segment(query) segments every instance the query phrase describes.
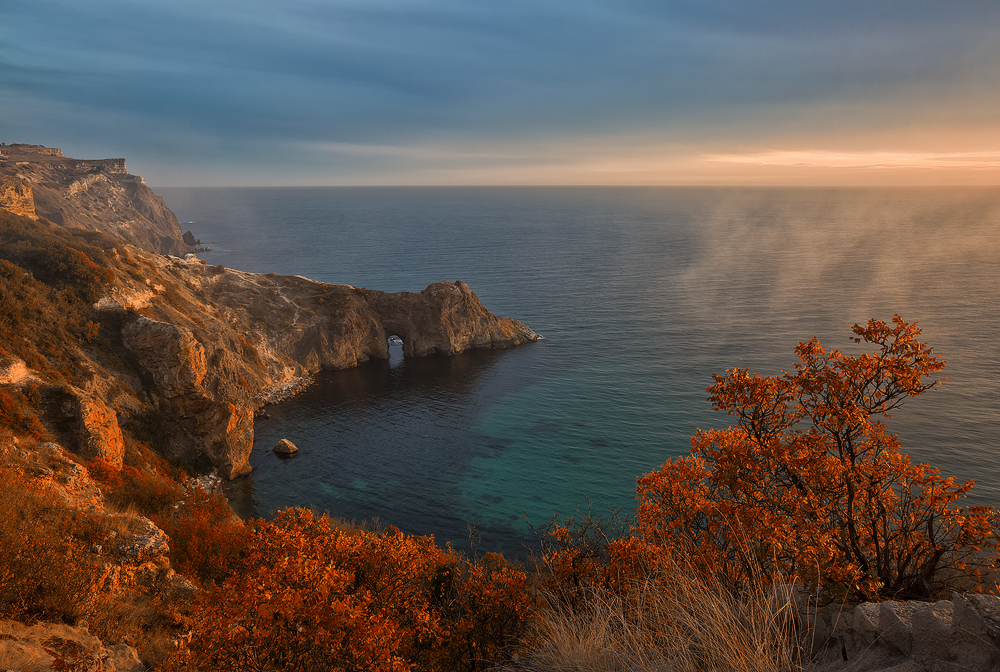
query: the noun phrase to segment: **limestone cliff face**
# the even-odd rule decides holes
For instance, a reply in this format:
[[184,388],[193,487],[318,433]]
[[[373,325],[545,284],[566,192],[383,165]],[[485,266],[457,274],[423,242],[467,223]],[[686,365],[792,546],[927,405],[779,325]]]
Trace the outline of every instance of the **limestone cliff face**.
[[403,341],[404,355],[421,357],[434,354],[453,355],[469,349],[507,347],[525,342],[537,340],[537,335],[522,323],[507,318],[497,317],[487,310],[465,283],[459,281],[454,284],[447,282],[439,282],[431,285],[419,293],[404,292],[389,294],[380,291],[364,290],[364,296],[387,335],[398,335]]
[[124,345],[136,355],[140,363],[152,376],[162,408],[176,417],[193,421],[185,425],[197,451],[207,455],[222,473],[232,478],[249,472],[248,458],[253,441],[253,407],[242,401],[239,406],[229,401],[216,399],[202,386],[207,370],[205,349],[186,328],[140,316],[122,329]]
[[388,359],[387,337],[394,334],[403,338],[405,356],[454,355],[470,349],[508,347],[537,340],[538,335],[522,323],[491,314],[464,283],[437,282],[420,293],[389,293],[317,282],[302,277],[254,274],[167,257],[153,257],[132,249],[127,260],[143,270],[142,282],[133,274],[124,274],[99,304],[106,311],[136,310],[138,314],[122,327],[122,342],[135,356],[152,385],[145,392],[153,395],[161,410],[180,420],[171,437],[172,457],[191,460],[199,454],[207,456],[226,479],[250,472],[248,460],[253,441],[253,413],[278,388],[325,369],[343,369],[374,359]]
[[[388,359],[388,336],[402,337],[405,356],[453,355],[475,348],[503,348],[534,341],[539,337],[523,323],[491,314],[465,283],[438,282],[419,292],[390,293],[318,282],[303,277],[248,273],[204,264],[191,255],[181,258],[147,251],[169,249],[182,238],[175,219],[152,192],[125,172],[124,161],[79,162],[53,154],[35,154],[33,161],[15,167],[29,178],[39,213],[51,220],[52,210],[58,210],[63,223],[142,243],[135,246],[101,236],[93,255],[110,281],[101,280],[103,291],[77,342],[63,345],[61,366],[70,361],[75,372],[60,382],[32,370],[0,349],[0,383],[27,389],[34,384],[47,420],[67,447],[88,459],[99,457],[120,467],[135,426],[167,457],[193,462],[205,457],[229,480],[251,471],[248,460],[253,443],[253,412],[321,370],[353,367],[373,359]],[[51,240],[53,246],[65,245],[46,221],[17,220],[18,237],[33,225],[38,241]],[[160,231],[177,233],[156,241],[151,219],[173,223]],[[163,208],[133,227],[144,204]]]
[[[63,157],[61,150],[32,145],[11,145],[3,148],[5,161],[0,162],[0,179],[15,179],[30,185],[34,204],[32,212],[59,225],[103,232],[115,236],[144,250],[164,254],[181,254],[191,249],[182,241],[182,231],[175,217],[160,197],[152,192],[141,177],[128,174],[123,159],[80,160]],[[5,207],[0,199],[0,207]]]
[[7,175],[0,175],[0,208],[11,212],[15,214],[36,219],[35,204],[30,183],[25,180]]

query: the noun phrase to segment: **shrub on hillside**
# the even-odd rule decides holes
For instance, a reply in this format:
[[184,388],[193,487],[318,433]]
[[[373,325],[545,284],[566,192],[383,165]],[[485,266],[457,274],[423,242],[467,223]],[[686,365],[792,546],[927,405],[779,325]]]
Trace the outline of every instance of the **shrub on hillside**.
[[125,464],[113,483],[120,481],[121,485],[107,488],[106,497],[107,501],[123,509],[130,507],[145,516],[150,516],[172,510],[173,505],[181,498],[183,491],[182,486],[165,475],[151,468],[141,469]]
[[110,240],[91,232],[73,232],[23,218],[0,210],[0,340],[5,351],[22,359],[30,367],[49,380],[65,379],[79,383],[87,368],[78,365],[78,350],[84,345],[104,351],[112,350],[102,333],[94,303],[115,276],[103,246],[111,245]]
[[713,406],[737,417],[737,425],[724,430],[699,430],[692,440],[691,455],[666,462],[661,469],[640,477],[637,530],[645,540],[691,559],[710,574],[725,577],[736,586],[747,585],[756,566],[771,573],[800,578],[829,597],[867,600],[912,597],[928,598],[971,583],[981,586],[989,573],[996,570],[1000,517],[993,508],[961,505],[973,482],[959,484],[928,465],[912,464],[898,440],[876,417],[886,417],[907,398],[920,395],[938,383],[925,380],[942,369],[945,363],[917,338],[921,330],[896,315],[891,324],[875,320],[853,327],[854,341],[873,344],[876,350],[856,356],[823,349],[816,338],[795,348],[800,360],[794,373],[763,377],[738,369],[728,371],[709,389]]
[[259,521],[251,532],[240,563],[243,569],[200,597],[194,614],[195,634],[190,652],[174,657],[173,669],[252,670],[265,666],[288,671],[322,669],[433,670],[479,670],[510,655],[510,647],[518,641],[533,611],[524,572],[494,554],[472,563],[436,546],[431,538],[406,535],[392,528],[379,533],[338,528],[325,516],[317,518],[309,511],[289,508],[270,523]]
[[0,427],[7,427],[16,434],[29,437],[38,440],[46,436],[47,432],[37,416],[28,406],[23,396],[15,390],[11,390],[11,393],[0,389]]
[[4,513],[0,518],[0,618],[26,619],[39,618],[72,623],[84,614],[98,573],[85,547],[97,539],[94,522],[79,512],[67,508],[50,493],[35,488],[19,468],[4,465],[0,467],[0,508]]
[[208,493],[196,486],[188,491],[181,506],[175,512],[155,514],[152,521],[170,537],[170,555],[172,566],[180,573],[207,586],[220,582],[242,571],[242,558],[250,536],[250,528],[234,516],[225,499],[221,494]]

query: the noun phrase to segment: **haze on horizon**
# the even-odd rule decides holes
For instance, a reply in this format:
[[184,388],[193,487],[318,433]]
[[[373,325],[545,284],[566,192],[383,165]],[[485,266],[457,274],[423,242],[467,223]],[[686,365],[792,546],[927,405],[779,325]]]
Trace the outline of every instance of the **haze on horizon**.
[[7,0],[0,12],[0,141],[52,145],[77,158],[127,157],[130,170],[156,186],[509,184],[1000,185],[1000,3],[990,0],[947,3],[919,0],[820,2],[816,1],[514,0],[488,3],[465,0],[231,0],[154,2],[150,0]]

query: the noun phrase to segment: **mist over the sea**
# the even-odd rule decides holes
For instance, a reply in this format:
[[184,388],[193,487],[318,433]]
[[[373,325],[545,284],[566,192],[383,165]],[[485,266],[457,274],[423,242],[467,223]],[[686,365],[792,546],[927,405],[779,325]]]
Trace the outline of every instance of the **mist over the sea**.
[[[271,419],[258,421],[253,475],[234,484],[229,494],[244,515],[263,515],[289,505],[309,506],[351,519],[377,518],[405,530],[464,545],[471,523],[484,538],[480,548],[516,552],[533,524],[583,508],[632,507],[635,477],[686,451],[695,428],[726,427],[730,418],[712,412],[705,396],[712,375],[737,366],[765,375],[792,368],[795,343],[817,335],[827,347],[858,350],[848,339],[851,324],[898,313],[923,327],[923,336],[948,362],[946,384],[910,402],[888,422],[912,456],[962,480],[975,479],[973,503],[1000,505],[1000,473],[994,467],[1000,442],[1000,315],[1000,188],[802,189],[762,188],[257,188],[253,189],[158,189],[183,224],[214,251],[198,255],[208,262],[248,271],[284,273],[390,291],[418,291],[436,280],[465,280],[492,312],[521,320],[546,337],[540,343],[505,351],[405,361],[396,347],[391,360],[327,375],[300,397],[270,409]],[[269,450],[283,436],[300,445],[299,457],[281,462]]]

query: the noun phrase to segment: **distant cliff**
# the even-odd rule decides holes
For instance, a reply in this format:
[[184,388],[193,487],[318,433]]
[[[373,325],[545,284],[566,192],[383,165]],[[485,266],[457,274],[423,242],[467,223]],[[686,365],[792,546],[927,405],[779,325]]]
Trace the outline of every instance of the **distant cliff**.
[[[176,218],[160,197],[152,192],[141,177],[128,174],[124,158],[83,160],[64,157],[61,150],[36,145],[0,145],[0,179],[4,180],[0,197],[0,207],[16,214],[40,216],[60,226],[98,231],[113,235],[146,251],[164,254],[182,254],[191,250],[182,240],[182,232]],[[22,195],[15,194],[15,183],[20,186]]]

